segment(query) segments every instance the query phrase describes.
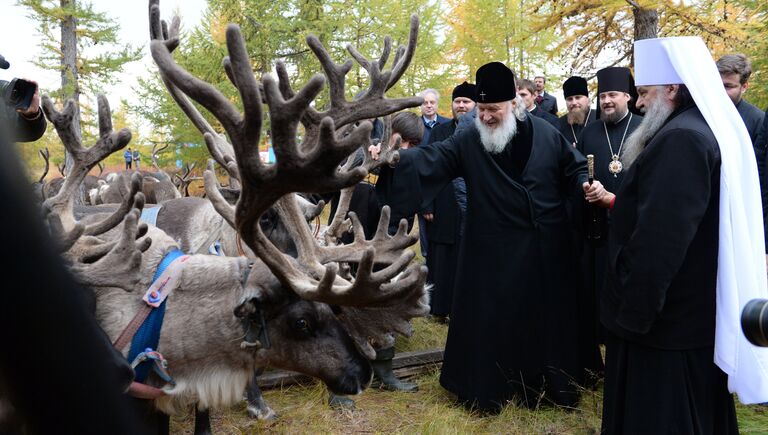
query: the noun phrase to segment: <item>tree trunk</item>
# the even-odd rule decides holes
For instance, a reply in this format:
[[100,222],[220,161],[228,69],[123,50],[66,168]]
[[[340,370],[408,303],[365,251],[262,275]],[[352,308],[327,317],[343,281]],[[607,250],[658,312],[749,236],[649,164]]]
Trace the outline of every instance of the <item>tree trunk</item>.
[[[655,9],[648,9],[639,7],[635,2],[629,2],[634,5],[632,8],[634,20],[634,41],[659,37],[658,36],[658,11]],[[634,67],[634,46],[631,58],[631,66]]]
[[[62,68],[61,73],[62,95],[64,102],[69,99],[73,99],[76,104],[76,115],[73,120],[73,127],[78,138],[82,137],[81,132],[79,102],[80,90],[78,81],[77,58],[76,18],[69,14],[61,23],[61,51],[62,55],[61,62]],[[68,151],[65,157],[66,168],[64,174],[69,175],[73,166],[73,159]],[[61,9],[70,8],[76,7],[76,0],[60,0]]]

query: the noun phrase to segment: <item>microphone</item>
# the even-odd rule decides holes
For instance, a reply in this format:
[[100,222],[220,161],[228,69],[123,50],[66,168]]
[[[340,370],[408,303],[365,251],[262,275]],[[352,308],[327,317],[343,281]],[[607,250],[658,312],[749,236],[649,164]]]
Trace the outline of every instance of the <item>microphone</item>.
[[10,66],[9,62],[3,57],[5,56],[0,55],[0,69],[8,69]]
[[588,180],[588,181],[591,186],[594,180],[594,155],[590,154],[586,156],[587,158]]

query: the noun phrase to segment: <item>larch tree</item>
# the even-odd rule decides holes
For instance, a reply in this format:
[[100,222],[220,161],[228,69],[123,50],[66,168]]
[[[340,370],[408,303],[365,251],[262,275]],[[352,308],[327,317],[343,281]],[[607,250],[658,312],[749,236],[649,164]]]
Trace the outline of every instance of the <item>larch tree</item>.
[[[84,91],[91,97],[102,90],[104,86],[114,82],[116,73],[122,70],[123,64],[140,59],[141,50],[118,42],[119,23],[105,14],[95,11],[90,3],[84,3],[77,0],[18,0],[18,4],[29,9],[29,16],[39,24],[38,29],[42,36],[40,44],[42,52],[35,64],[42,68],[61,72],[61,87],[53,93],[61,103],[72,98],[77,104],[78,115],[74,121],[77,134],[82,136],[80,96]],[[72,168],[71,159],[67,156],[67,171]],[[113,47],[109,51],[104,47]]]
[[752,8],[723,0],[699,0],[688,2],[681,2],[677,0],[608,0],[602,1],[590,0],[575,2],[564,0],[535,0],[534,14],[538,19],[533,28],[541,30],[554,28],[562,38],[552,52],[552,57],[558,55],[564,61],[567,74],[579,74],[589,78],[594,77],[595,71],[602,67],[632,64],[634,40],[664,36],[697,35],[702,37],[715,54],[731,50],[745,42],[748,37],[747,28],[757,18]]

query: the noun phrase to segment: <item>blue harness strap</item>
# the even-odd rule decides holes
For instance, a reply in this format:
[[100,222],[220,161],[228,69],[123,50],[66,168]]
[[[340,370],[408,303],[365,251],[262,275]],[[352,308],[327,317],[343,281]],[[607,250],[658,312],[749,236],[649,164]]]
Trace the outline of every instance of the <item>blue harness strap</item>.
[[156,224],[159,212],[162,207],[161,205],[151,207],[147,207],[143,208],[140,218],[141,221],[152,225],[156,227]]
[[[127,360],[132,363],[140,353],[156,351],[159,341],[161,329],[163,322],[167,299],[163,301],[159,307],[153,309],[137,331],[132,340],[130,349]],[[162,274],[167,267],[176,259],[185,254],[180,250],[174,249],[165,256],[158,267],[152,281],[154,283]],[[143,383],[147,376],[152,365],[150,360],[147,360],[135,367],[135,381]]]

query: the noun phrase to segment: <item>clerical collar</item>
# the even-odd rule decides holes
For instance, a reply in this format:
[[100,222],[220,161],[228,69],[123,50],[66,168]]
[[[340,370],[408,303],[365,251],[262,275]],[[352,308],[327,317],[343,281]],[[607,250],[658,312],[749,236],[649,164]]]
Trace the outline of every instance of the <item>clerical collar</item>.
[[620,119],[613,123],[613,125],[617,125],[621,123],[630,113],[630,112],[628,109],[624,116],[623,115]]

